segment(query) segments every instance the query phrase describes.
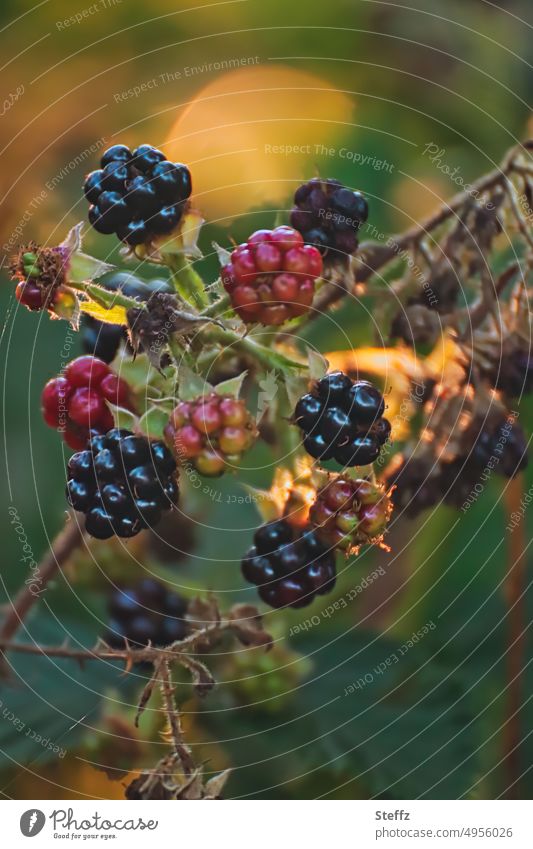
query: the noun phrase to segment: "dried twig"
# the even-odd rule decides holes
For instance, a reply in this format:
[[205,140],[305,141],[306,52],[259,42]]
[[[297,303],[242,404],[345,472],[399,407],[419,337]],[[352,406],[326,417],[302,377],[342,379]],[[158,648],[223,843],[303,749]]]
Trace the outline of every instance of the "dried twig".
[[71,514],[65,526],[52,543],[50,548],[37,567],[31,574],[11,605],[8,613],[0,629],[0,648],[12,638],[22,624],[27,614],[38,600],[49,582],[69,559],[75,550],[81,546],[85,538],[84,533],[73,514]]

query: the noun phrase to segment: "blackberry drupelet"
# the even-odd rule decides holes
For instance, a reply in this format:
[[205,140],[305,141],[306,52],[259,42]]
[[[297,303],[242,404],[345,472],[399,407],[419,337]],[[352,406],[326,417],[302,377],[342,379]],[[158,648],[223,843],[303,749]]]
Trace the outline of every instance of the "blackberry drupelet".
[[116,233],[119,239],[131,246],[142,244],[157,236],[169,234],[178,224],[186,208],[192,189],[190,172],[185,165],[168,161],[162,152],[151,146],[144,144],[132,151],[124,145],[114,145],[102,155],[100,169],[92,172],[85,178],[84,193],[90,204],[88,214],[89,222],[99,232],[105,234]]
[[315,280],[322,274],[322,259],[318,250],[310,245],[305,245],[300,233],[286,225],[271,230],[259,230],[252,234],[246,243],[240,245],[232,251],[230,261],[221,271],[222,282],[229,295],[233,307],[243,321],[249,323],[258,322],[266,326],[277,326],[292,318],[305,314],[311,306],[314,294]]
[[369,464],[375,461],[390,435],[390,423],[383,416],[385,406],[382,394],[368,381],[352,381],[344,372],[337,371],[328,374],[317,381],[311,393],[302,396],[296,406],[292,420],[304,433],[303,445],[307,452],[316,459],[327,460],[333,458],[343,467]]
[[188,629],[185,617],[187,609],[187,599],[169,589],[157,579],[147,578],[142,580],[134,587],[118,588],[113,592],[109,601],[109,613],[110,617],[107,631],[104,638],[108,645],[114,648],[124,649],[126,639],[133,648],[145,647],[149,643],[157,647],[165,647],[176,641],[182,640],[187,635]]
[[293,227],[300,232],[306,242],[317,247],[327,260],[340,261],[356,251],[358,244],[357,234],[362,223],[366,222],[368,215],[368,204],[363,194],[345,187],[337,180],[314,178],[298,188],[294,197],[295,205],[291,213],[290,222]]
[[302,530],[295,529],[285,520],[281,519],[261,526],[254,535],[254,545],[249,549],[242,562],[243,577],[249,582],[258,586],[259,596],[266,603],[272,607],[279,608],[287,606],[297,608],[309,605],[316,595],[326,594],[334,588],[336,577],[335,554],[324,545],[309,526]]
[[104,435],[100,434],[92,437],[86,450],[74,454],[70,459],[68,465],[67,499],[73,508],[85,514],[85,528],[90,535],[99,539],[106,539],[116,535],[123,538],[133,537],[144,528],[153,527],[159,520],[163,512],[172,508],[177,501],[178,489],[175,460],[163,442],[150,440],[126,430],[114,428]]

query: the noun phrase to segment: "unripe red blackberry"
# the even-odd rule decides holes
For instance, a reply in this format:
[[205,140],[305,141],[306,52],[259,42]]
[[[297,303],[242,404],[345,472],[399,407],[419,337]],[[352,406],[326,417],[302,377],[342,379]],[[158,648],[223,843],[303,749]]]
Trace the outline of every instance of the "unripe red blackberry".
[[242,562],[242,574],[247,581],[258,586],[259,596],[266,603],[274,608],[289,607],[299,608],[309,605],[316,595],[322,595],[332,590],[336,579],[335,556],[318,538],[309,525],[304,530],[293,528],[284,518],[261,526],[254,535],[254,545],[249,549]]
[[144,647],[150,644],[157,647],[165,647],[184,638],[189,633],[186,619],[187,601],[184,597],[167,589],[164,584],[154,578],[145,578],[133,587],[118,588],[113,592],[109,601],[109,624],[104,639],[109,646],[123,650],[126,641],[134,648]]
[[89,355],[84,355],[70,362],[66,368],[63,376],[59,376],[48,381],[43,390],[41,400],[43,417],[46,423],[60,432],[68,446],[75,450],[84,449],[91,434],[98,433],[105,433],[113,427],[113,417],[107,403],[132,410],[132,404],[128,385],[112,371],[105,362]]
[[295,204],[290,219],[292,226],[300,232],[306,242],[317,247],[320,252],[325,255],[325,261],[344,261],[346,257],[356,251],[358,244],[357,234],[361,225],[368,219],[368,204],[361,192],[351,190],[343,186],[338,180],[314,178],[298,188],[294,197]]
[[99,232],[105,234],[116,233],[119,239],[132,246],[144,243],[155,237],[170,233],[178,224],[184,213],[192,189],[190,172],[184,164],[168,162],[163,153],[150,145],[144,144],[132,151],[124,145],[114,145],[102,155],[100,169],[89,174],[85,179],[84,194],[90,205],[88,213],[89,222]]
[[176,473],[176,462],[163,442],[150,440],[126,430],[113,428],[106,434],[96,435],[90,440],[86,449],[75,454],[69,459],[68,468],[67,499],[73,508],[86,514],[85,526],[88,533],[99,539],[107,539],[114,535],[125,538],[133,537],[142,530],[157,524],[163,512],[172,508],[178,497],[178,487]]
[[305,243],[300,233],[286,225],[270,230],[259,230],[252,234],[246,243],[240,245],[232,251],[230,261],[222,270],[221,275],[223,284],[230,297],[233,308],[244,322],[276,326],[308,311],[313,301],[315,281],[322,274],[322,261],[319,250]]
[[366,465],[374,462],[379,455],[382,447],[389,438],[391,429],[388,420],[383,417],[385,406],[383,397],[377,388],[367,381],[353,381],[343,372],[338,371],[327,374],[315,383],[312,392],[301,397],[296,406],[292,420],[304,433],[303,445],[307,452],[316,459],[327,460],[333,458],[343,467]]
[[330,476],[328,483],[317,493],[316,499],[310,510],[310,522],[320,540],[326,545],[344,550],[348,553],[356,551],[362,544],[373,544],[380,543],[386,530],[392,508],[390,497],[382,486],[365,479],[354,479],[338,475]]
[[251,447],[257,435],[256,423],[243,402],[229,395],[219,395],[213,392],[189,402],[180,402],[172,414],[165,430],[167,440],[173,447],[179,462],[183,464],[189,463],[201,474],[210,477],[220,476],[230,466],[236,465],[243,453]]

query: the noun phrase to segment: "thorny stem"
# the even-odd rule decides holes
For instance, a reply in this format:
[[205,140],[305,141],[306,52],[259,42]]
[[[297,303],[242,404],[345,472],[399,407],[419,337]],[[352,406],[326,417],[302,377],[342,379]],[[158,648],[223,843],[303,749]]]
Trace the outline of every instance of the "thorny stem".
[[75,518],[71,513],[70,520],[53,541],[50,548],[37,567],[31,574],[11,604],[9,612],[0,629],[0,652],[3,648],[17,632],[30,610],[38,600],[50,581],[68,560],[74,551],[82,545],[85,535]]
[[12,642],[6,638],[0,639],[0,649],[1,653],[13,652],[30,655],[40,655],[68,659],[83,663],[90,660],[124,661],[134,664],[146,662],[153,663],[158,662],[167,654],[169,660],[175,658],[179,661],[181,656],[195,650],[196,644],[214,638],[218,638],[223,632],[231,629],[232,625],[229,621],[223,621],[207,626],[200,631],[196,631],[184,640],[166,647],[160,647],[148,646],[144,648],[135,649],[130,647],[123,649],[114,649],[107,647],[103,643],[102,647],[97,646],[93,649],[72,649],[67,646],[44,646],[27,643]]
[[270,370],[274,369],[282,372],[299,370],[305,368],[306,364],[293,359],[277,351],[257,343],[251,336],[242,336],[232,330],[209,326],[209,328],[200,332],[202,339],[208,343],[217,343],[234,349],[252,357],[263,366]]
[[[504,593],[507,611],[506,696],[506,719],[504,729],[504,753],[506,773],[506,798],[520,798],[519,784],[522,771],[520,746],[522,742],[521,711],[523,700],[523,675],[525,655],[525,640],[527,630],[525,604],[526,576],[526,559],[525,554],[527,546],[523,520],[509,532],[508,543],[507,569],[504,585]],[[523,487],[523,475],[517,475],[506,488],[505,497],[507,515],[510,519],[513,513],[520,510]]]
[[159,670],[161,690],[165,706],[165,711],[168,719],[173,742],[176,753],[180,761],[186,776],[189,776],[195,769],[195,765],[191,751],[184,739],[181,723],[181,718],[175,703],[169,662],[166,660],[161,663]]
[[144,304],[136,299],[125,295],[119,291],[112,291],[105,289],[97,284],[89,282],[80,283],[69,281],[68,287],[86,294],[94,301],[102,306],[106,309],[111,309],[116,306],[120,306],[126,309],[136,309],[145,308]]
[[177,292],[184,301],[198,310],[208,307],[209,301],[203,280],[185,257],[181,255],[168,255],[167,259],[167,263],[171,271],[171,278],[174,286]]
[[200,315],[207,317],[219,317],[231,309],[229,296],[225,294],[201,311]]

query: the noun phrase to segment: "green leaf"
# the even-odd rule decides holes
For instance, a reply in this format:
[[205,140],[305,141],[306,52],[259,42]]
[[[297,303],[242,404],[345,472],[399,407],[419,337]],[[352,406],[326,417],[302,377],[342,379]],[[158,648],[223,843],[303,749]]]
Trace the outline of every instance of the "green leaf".
[[220,395],[231,395],[233,398],[238,399],[242,390],[242,386],[248,372],[244,371],[240,375],[226,380],[218,384],[214,388],[215,392]]
[[161,439],[164,434],[164,429],[168,423],[169,419],[169,414],[160,408],[154,407],[145,412],[141,417],[138,423],[140,430],[149,437],[157,439]]
[[209,393],[213,391],[212,385],[203,377],[195,372],[182,362],[178,369],[178,392],[180,400],[188,401]]
[[292,374],[285,374],[285,386],[288,399],[293,410],[296,404],[303,394],[305,394],[308,390],[308,379],[305,377]]
[[[99,660],[87,661],[82,669],[77,661],[36,655],[25,655],[12,652],[6,656],[12,671],[10,680],[2,684],[0,695],[0,749],[5,753],[4,766],[14,766],[25,763],[37,764],[63,757],[80,743],[87,730],[96,727],[110,689],[121,680],[122,666]],[[98,622],[89,620],[82,608],[73,614],[73,600],[69,600],[70,611],[57,618],[55,613],[44,604],[18,637],[21,642],[60,647],[67,639],[72,649],[89,648],[95,645]],[[133,675],[127,686],[135,680]],[[127,687],[123,679],[122,690]]]
[[109,408],[113,416],[115,427],[122,428],[133,431],[137,430],[139,426],[139,420],[136,414],[130,410],[114,405],[109,402],[107,402]]
[[307,353],[309,368],[309,372],[311,379],[318,380],[326,374],[328,370],[328,361],[324,356],[317,351],[309,347]]
[[[226,711],[217,717],[216,706],[211,699],[209,722],[212,733],[226,738],[230,765],[236,769],[230,792],[260,798],[272,798],[273,792],[298,798],[319,795],[392,798],[458,798],[474,781],[480,767],[476,752],[480,736],[477,712],[469,698],[467,679],[432,657],[432,631],[410,647],[354,628],[334,639],[324,633],[323,622],[339,615],[329,597],[294,619],[304,637],[295,641],[295,647],[313,662],[313,673],[291,694],[281,719],[261,711],[261,705]],[[218,691],[226,691],[230,681]]]
[[212,245],[217,255],[218,260],[222,268],[230,262],[231,256],[231,252],[219,245],[217,242],[213,241]]

